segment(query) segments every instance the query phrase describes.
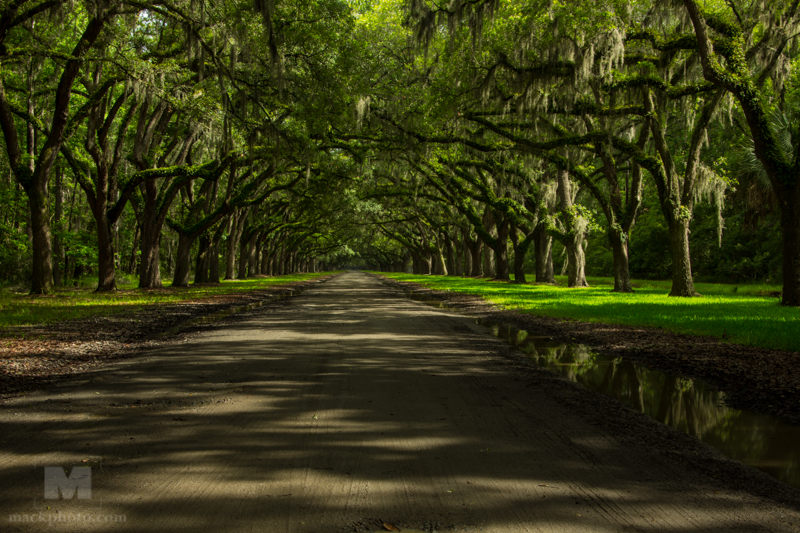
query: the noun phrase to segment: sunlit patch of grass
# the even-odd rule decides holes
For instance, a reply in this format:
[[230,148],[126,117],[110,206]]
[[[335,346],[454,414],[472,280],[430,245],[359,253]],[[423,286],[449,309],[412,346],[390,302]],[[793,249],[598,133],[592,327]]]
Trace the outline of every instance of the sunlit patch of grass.
[[446,290],[479,295],[497,304],[531,314],[584,321],[639,326],[660,327],[670,331],[695,335],[708,335],[738,343],[768,348],[800,351],[800,309],[783,307],[778,299],[768,295],[781,290],[778,286],[762,284],[758,285],[696,284],[696,289],[704,296],[696,298],[677,298],[668,296],[671,283],[667,281],[643,281],[634,283],[635,294],[620,294],[609,291],[614,281],[609,278],[589,278],[590,288],[571,289],[561,286],[539,285],[516,285],[508,283],[468,278],[381,273],[394,279],[419,283],[437,290]]
[[50,323],[65,320],[120,313],[132,313],[147,306],[174,303],[181,301],[203,299],[267,288],[277,285],[317,278],[331,273],[309,273],[273,277],[242,280],[227,280],[218,285],[191,286],[187,288],[168,288],[149,290],[127,289],[104,293],[97,293],[87,289],[59,289],[55,293],[44,296],[29,296],[0,290],[0,326],[6,327]]

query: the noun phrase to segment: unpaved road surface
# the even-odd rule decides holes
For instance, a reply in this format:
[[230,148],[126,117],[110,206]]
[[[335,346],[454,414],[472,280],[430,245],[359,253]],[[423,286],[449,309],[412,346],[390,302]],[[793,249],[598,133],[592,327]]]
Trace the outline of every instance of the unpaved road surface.
[[[646,446],[637,446],[608,428],[627,426],[588,418],[577,403],[560,401],[551,382],[590,403],[595,395],[563,380],[519,373],[502,352],[505,348],[466,318],[404,299],[368,275],[349,272],[282,304],[269,307],[190,338],[187,342],[113,364],[52,389],[8,400],[0,411],[0,531],[332,532],[374,530],[381,519],[404,528],[497,532],[721,532],[800,531],[798,507],[737,490]],[[45,500],[45,467],[85,467],[91,482],[91,498]],[[86,480],[73,475],[80,496]],[[51,478],[50,487],[66,484]]]

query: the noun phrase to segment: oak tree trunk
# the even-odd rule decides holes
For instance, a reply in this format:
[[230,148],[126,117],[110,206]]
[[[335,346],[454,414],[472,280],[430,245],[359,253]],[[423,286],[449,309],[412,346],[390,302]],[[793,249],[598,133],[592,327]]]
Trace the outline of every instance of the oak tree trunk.
[[670,292],[670,296],[676,296],[689,297],[698,296],[693,284],[689,242],[689,219],[685,217],[671,217],[668,222],[672,264],[672,287]]
[[627,235],[620,231],[613,230],[609,232],[609,236],[611,243],[613,259],[614,277],[614,287],[613,292],[629,293],[634,292],[632,286],[629,266],[628,243]]
[[412,252],[406,251],[403,262],[403,268],[402,272],[409,273],[414,273],[414,262]]
[[209,250],[209,274],[208,283],[220,283],[220,271],[219,248],[219,241],[215,240]]
[[585,276],[585,255],[583,247],[583,238],[579,238],[576,235],[575,238],[570,239],[566,245],[567,255],[567,265],[568,287],[587,287],[589,286]]
[[543,224],[539,224],[534,231],[534,247],[535,269],[535,281],[538,283],[556,284],[552,256],[552,246],[553,240],[552,236],[548,234]]
[[139,275],[139,288],[149,289],[162,287],[160,272],[160,250],[161,224],[157,216],[157,206],[156,202],[157,192],[155,183],[147,181],[144,186],[144,208],[142,214],[142,224],[141,249]]
[[[55,200],[54,223],[56,228],[60,228],[61,222],[63,215],[63,169],[59,165],[56,170],[55,181],[55,192],[54,190]],[[62,277],[60,267],[60,262],[62,254],[61,240],[56,233],[53,238],[53,277],[54,285],[57,287],[62,285]]]
[[493,249],[496,262],[495,279],[506,281],[510,280],[510,271],[508,256],[508,238],[510,225],[508,219],[499,215],[504,219],[497,227],[498,234],[496,243]]
[[789,306],[800,306],[800,186],[795,185],[786,196],[781,211],[781,221],[783,253],[782,265],[783,271],[783,284],[782,305]]
[[174,273],[172,287],[188,287],[189,281],[191,258],[191,250],[194,238],[180,231],[179,235],[178,244],[176,255],[176,264]]
[[472,266],[470,274],[471,277],[483,277],[482,258],[482,254],[483,244],[479,239],[471,243],[470,250],[471,260]]
[[457,239],[453,244],[455,248],[454,269],[454,275],[456,276],[463,277],[465,269],[464,268],[464,262],[465,258],[464,249],[463,243]]
[[97,204],[98,211],[95,215],[97,227],[98,265],[98,292],[111,291],[116,290],[115,269],[115,259],[114,236],[106,214],[106,207],[105,202],[98,199]]
[[455,257],[456,257],[453,243],[449,236],[444,236],[445,241],[446,253],[446,263],[447,267],[448,275],[458,275],[457,272],[456,261]]
[[49,217],[49,201],[46,181],[42,184],[36,184],[27,190],[30,215],[30,228],[32,236],[32,273],[30,294],[49,294],[53,289],[52,253],[51,242],[51,231]]
[[199,237],[198,246],[195,263],[195,274],[194,283],[208,283],[210,275],[209,275],[211,259],[211,238],[205,233]]

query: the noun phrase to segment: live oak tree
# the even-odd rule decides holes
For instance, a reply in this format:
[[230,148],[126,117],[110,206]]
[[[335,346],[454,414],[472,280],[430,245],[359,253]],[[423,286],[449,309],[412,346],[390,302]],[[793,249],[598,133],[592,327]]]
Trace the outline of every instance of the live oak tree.
[[800,22],[800,2],[756,2],[749,4],[732,0],[726,5],[713,5],[704,10],[695,0],[682,0],[691,21],[703,74],[706,79],[720,89],[729,92],[735,97],[743,112],[752,138],[754,151],[778,196],[783,244],[783,285],[782,304],[794,306],[800,305],[800,152],[795,138],[789,146],[781,145],[780,135],[770,114],[786,106],[780,88],[791,63],[790,53],[792,44],[797,41],[797,29]]
[[[176,286],[213,281],[334,266],[358,259],[374,267],[453,275],[483,275],[524,283],[526,258],[533,254],[537,282],[553,282],[552,251],[565,249],[569,286],[583,286],[587,228],[602,229],[609,241],[595,244],[613,260],[614,291],[632,291],[630,242],[640,238],[638,221],[643,205],[660,207],[663,221],[647,220],[668,232],[674,296],[695,295],[690,245],[696,244],[700,200],[741,205],[733,191],[737,152],[754,154],[755,170],[768,177],[781,215],[785,305],[800,305],[798,150],[797,1],[707,2],[598,1],[484,0],[267,1],[145,0],[103,1],[11,0],[0,5],[0,126],[8,157],[0,160],[0,197],[8,208],[0,221],[2,257],[24,257],[25,240],[31,239],[32,292],[52,290],[53,250],[71,263],[96,270],[99,290],[114,290],[118,268],[137,267],[141,288],[160,287],[163,266]],[[50,209],[57,228],[58,241],[52,238]]]
[[[98,1],[78,4],[68,15],[65,11],[73,2],[63,1],[37,2],[33,0],[15,0],[3,4],[0,14],[0,55],[5,65],[28,55],[46,56],[58,65],[54,70],[60,71],[52,96],[47,102],[46,132],[38,146],[35,138],[29,133],[27,150],[23,150],[18,131],[22,122],[14,113],[15,101],[7,89],[8,73],[0,81],[0,121],[10,168],[28,196],[33,251],[31,289],[31,294],[45,294],[53,289],[52,250],[48,185],[51,174],[64,141],[71,117],[70,106],[76,81],[79,75],[84,58],[92,52],[105,28],[120,12],[134,10],[122,2]],[[59,42],[47,26],[34,24],[49,12],[55,12],[64,19],[70,19],[64,26],[79,28],[76,32]],[[43,26],[45,35],[38,40]]]

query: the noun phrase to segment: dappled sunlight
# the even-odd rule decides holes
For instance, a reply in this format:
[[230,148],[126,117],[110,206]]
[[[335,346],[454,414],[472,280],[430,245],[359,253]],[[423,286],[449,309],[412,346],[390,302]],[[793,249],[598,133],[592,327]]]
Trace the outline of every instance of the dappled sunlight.
[[[123,361],[50,391],[13,399],[1,410],[0,475],[15,482],[0,489],[1,512],[29,512],[42,487],[40,465],[93,465],[93,489],[107,511],[126,515],[125,531],[239,531],[246,530],[313,532],[336,530],[360,517],[376,517],[412,525],[434,520],[445,524],[478,524],[487,532],[529,531],[532,527],[592,532],[619,531],[619,524],[651,531],[744,531],[760,523],[762,512],[752,507],[743,519],[740,498],[717,497],[705,486],[678,488],[686,471],[645,450],[631,450],[582,421],[572,411],[491,357],[498,345],[469,320],[388,295],[369,277],[357,276],[361,290],[351,290],[355,281],[335,280],[271,312],[246,317],[175,346],[148,352],[139,359]],[[93,512],[97,501],[60,500],[52,502],[52,510]],[[589,360],[587,353],[575,351],[575,361]]]

